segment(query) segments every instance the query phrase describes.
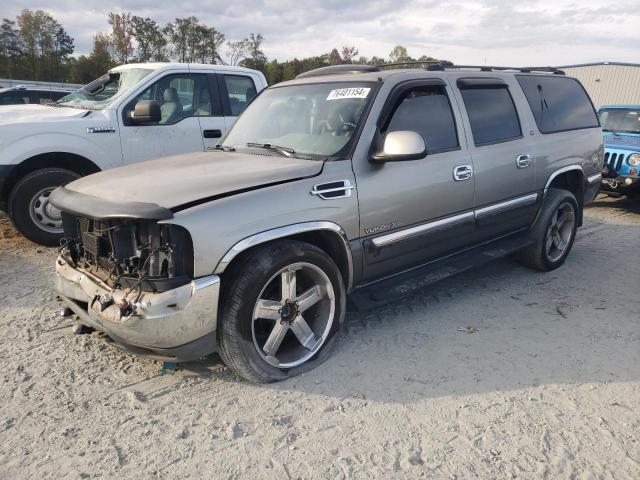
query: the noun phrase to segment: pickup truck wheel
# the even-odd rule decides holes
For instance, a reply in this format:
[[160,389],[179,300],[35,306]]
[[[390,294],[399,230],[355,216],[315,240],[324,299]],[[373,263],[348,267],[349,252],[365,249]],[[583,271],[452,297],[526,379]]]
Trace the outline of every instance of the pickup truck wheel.
[[517,254],[517,259],[526,266],[542,271],[550,271],[559,267],[564,263],[573,245],[577,229],[578,205],[574,195],[570,191],[559,189],[548,189],[540,214],[531,232],[534,243]]
[[76,173],[69,170],[57,168],[47,168],[32,172],[21,179],[12,190],[9,200],[9,214],[15,226],[25,237],[36,243],[48,246],[57,246],[63,236],[62,221],[60,211],[49,203],[49,196],[58,186],[66,184],[81,177]]
[[315,246],[300,241],[286,240],[259,247],[248,255],[232,270],[228,285],[225,289],[218,333],[218,340],[220,355],[227,366],[240,376],[250,381],[264,383],[282,380],[313,368],[326,359],[344,320],[346,297],[345,288],[339,269],[327,254]]

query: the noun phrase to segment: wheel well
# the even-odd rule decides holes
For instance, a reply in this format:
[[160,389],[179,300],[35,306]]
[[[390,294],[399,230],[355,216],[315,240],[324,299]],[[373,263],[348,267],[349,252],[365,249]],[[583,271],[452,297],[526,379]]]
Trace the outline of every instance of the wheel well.
[[261,247],[269,243],[276,242],[280,240],[297,240],[309,243],[319,248],[329,255],[339,268],[346,288],[349,289],[350,274],[353,275],[350,271],[351,266],[345,243],[338,233],[328,230],[316,230],[275,239],[267,242],[256,245],[243,251],[233,258],[222,274],[223,278],[227,272],[232,272],[235,265],[238,265],[241,259],[256,248]]
[[100,168],[90,160],[82,156],[75,154],[63,152],[50,152],[31,157],[23,161],[13,169],[4,184],[0,193],[0,203],[5,204],[14,185],[22,178],[26,175],[34,171],[44,168],[63,168],[77,173],[83,176],[98,172]]
[[554,178],[548,188],[564,189],[573,193],[579,206],[578,219],[578,226],[582,225],[583,215],[582,208],[583,210],[584,192],[584,177],[582,172],[578,170],[571,170],[558,175]]

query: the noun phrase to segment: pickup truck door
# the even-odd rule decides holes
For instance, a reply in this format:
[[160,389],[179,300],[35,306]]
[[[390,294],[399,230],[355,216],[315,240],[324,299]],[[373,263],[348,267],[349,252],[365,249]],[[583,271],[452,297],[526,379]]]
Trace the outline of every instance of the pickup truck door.
[[441,79],[435,78],[430,80],[413,80],[399,84],[390,94],[377,125],[379,139],[389,131],[412,130],[421,134],[427,146],[427,156],[417,160],[375,164],[363,159],[354,162],[360,213],[360,232],[363,250],[363,282],[372,281],[421,264],[460,249],[469,243],[475,228],[473,211],[474,189],[473,163],[467,150],[465,137],[456,103],[451,94],[451,88]]
[[[209,115],[213,112],[209,79],[206,74],[184,72],[186,73],[173,73],[163,76],[126,103],[120,115],[122,152],[125,164],[184,153],[204,150],[204,141],[199,118]],[[161,104],[162,119],[157,124],[134,125],[129,118],[138,100],[154,100]]]
[[513,79],[460,77],[456,82],[458,88],[459,102],[463,110],[463,120],[469,132],[469,149],[475,169],[475,199],[474,206],[477,224],[476,243],[487,241],[529,227],[536,214],[539,196],[535,191],[535,167],[536,153],[532,125],[533,119],[527,107],[518,112],[516,105],[528,105],[520,88]]

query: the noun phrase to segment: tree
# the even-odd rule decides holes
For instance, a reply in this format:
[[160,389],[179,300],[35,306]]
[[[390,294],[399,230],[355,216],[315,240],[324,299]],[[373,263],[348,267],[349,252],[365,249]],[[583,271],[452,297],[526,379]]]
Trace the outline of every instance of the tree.
[[130,12],[118,14],[111,12],[108,17],[108,22],[112,28],[112,34],[111,32],[112,41],[111,45],[113,50],[113,55],[117,62],[121,64],[127,64],[134,52],[133,41],[133,28],[131,16]]
[[4,18],[0,26],[0,76],[14,78],[18,64],[19,59],[22,54],[22,45],[19,30],[15,28],[17,22]]
[[411,59],[409,56],[406,48],[400,45],[396,45],[392,50],[389,55],[389,63],[397,63],[410,61]]
[[342,64],[344,63],[342,58],[340,54],[336,48],[334,48],[329,54],[329,64],[332,65],[337,65]]
[[131,16],[131,28],[133,36],[137,45],[137,60],[141,62],[147,62],[153,60],[161,61],[167,58],[166,52],[167,40],[163,31],[155,21],[148,17],[144,18],[137,16]]
[[256,34],[252,33],[245,40],[247,48],[247,57],[241,63],[242,66],[264,72],[266,67],[267,59],[264,53],[261,49],[261,46],[264,40],[263,36],[260,33]]
[[229,64],[233,66],[239,65],[239,64],[247,55],[248,50],[247,39],[234,42],[227,41],[227,56],[229,60]]
[[354,63],[354,58],[358,55],[359,51],[355,46],[343,46],[341,50],[341,55],[343,63],[349,64]]

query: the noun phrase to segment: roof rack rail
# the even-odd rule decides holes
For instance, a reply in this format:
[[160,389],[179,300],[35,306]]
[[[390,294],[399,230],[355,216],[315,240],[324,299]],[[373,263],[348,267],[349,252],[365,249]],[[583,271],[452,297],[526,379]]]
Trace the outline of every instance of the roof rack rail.
[[565,72],[557,68],[551,67],[510,67],[500,66],[478,65],[456,65],[450,62],[436,62],[428,65],[426,69],[430,71],[443,71],[446,69],[475,69],[486,72],[495,71],[518,71],[524,73],[540,72],[547,73],[551,73],[559,75],[565,75]]
[[338,74],[351,74],[362,73],[377,72],[382,71],[380,67],[372,65],[348,64],[343,64],[339,65],[333,65],[319,68],[304,72],[294,78],[299,79],[320,76]]

